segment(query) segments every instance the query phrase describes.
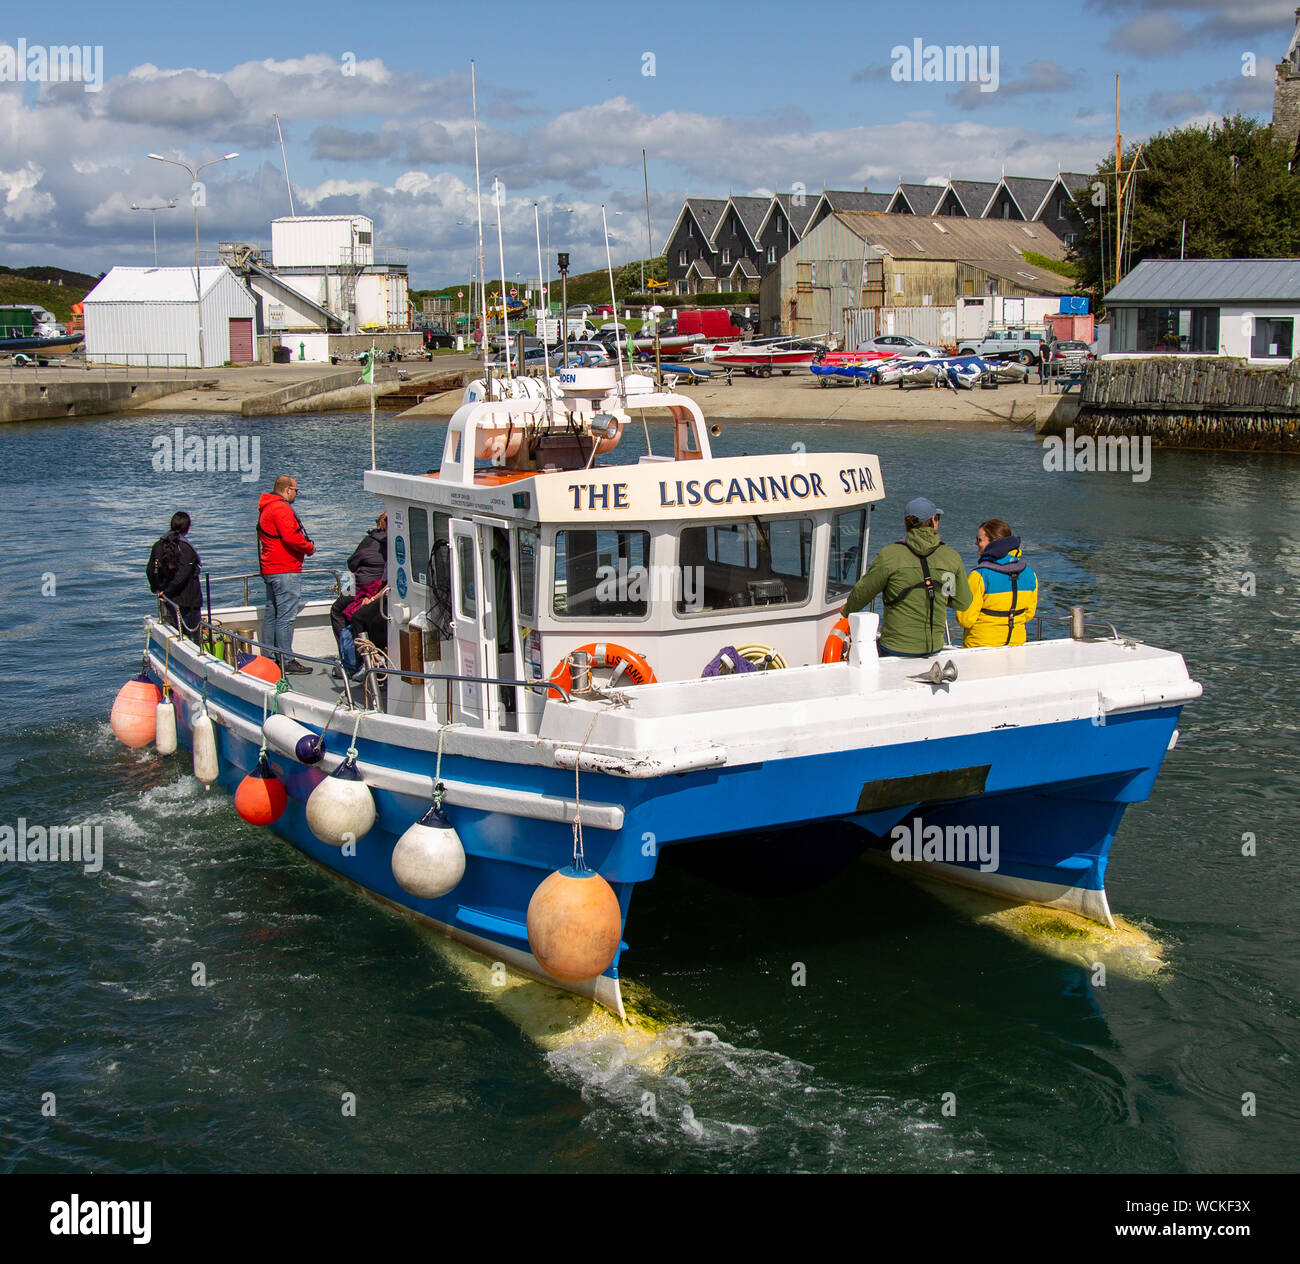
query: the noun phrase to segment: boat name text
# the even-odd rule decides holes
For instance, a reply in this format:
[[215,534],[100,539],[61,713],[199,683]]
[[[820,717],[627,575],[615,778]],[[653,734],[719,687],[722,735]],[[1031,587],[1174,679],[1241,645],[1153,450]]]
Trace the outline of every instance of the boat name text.
[[[767,503],[824,498],[828,495],[821,472],[791,475],[659,481],[659,508],[696,506],[703,504],[719,505]],[[578,483],[566,485],[573,498],[572,507],[574,511],[621,509],[631,508],[626,481],[613,483]],[[876,483],[869,467],[840,469],[839,478],[845,495],[875,490]]]

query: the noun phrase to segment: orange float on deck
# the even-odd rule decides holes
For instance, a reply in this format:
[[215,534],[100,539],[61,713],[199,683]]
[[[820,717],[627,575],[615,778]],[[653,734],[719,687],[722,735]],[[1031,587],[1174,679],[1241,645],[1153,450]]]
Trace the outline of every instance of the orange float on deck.
[[[584,652],[591,656],[591,667],[614,668],[623,663],[627,664],[625,675],[635,684],[656,683],[656,677],[644,657],[620,645],[612,643],[588,643],[569,652],[574,653]],[[572,672],[568,654],[551,673],[550,680],[559,684],[567,692],[572,690]],[[549,698],[554,691],[548,691]]]
[[841,661],[846,657],[848,646],[850,642],[850,626],[848,618],[844,617],[837,621],[828,637],[824,647],[822,659],[822,663],[836,663]]
[[261,655],[241,655],[240,660],[239,671],[272,684],[277,683],[281,677],[280,669],[273,660]]
[[125,683],[117,694],[110,715],[110,724],[115,736],[127,747],[140,748],[153,741],[156,734],[156,710],[163,697],[160,691],[144,674]]

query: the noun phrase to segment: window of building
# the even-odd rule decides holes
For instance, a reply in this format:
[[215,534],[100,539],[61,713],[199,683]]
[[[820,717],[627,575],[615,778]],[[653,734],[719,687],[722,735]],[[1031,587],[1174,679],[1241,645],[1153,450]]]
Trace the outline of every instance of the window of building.
[[1115,318],[1112,322],[1112,350],[1159,354],[1217,354],[1219,350],[1219,311],[1218,307],[1186,308],[1113,308]]
[[688,251],[682,248],[679,252],[679,266],[687,266],[689,260]]
[[1256,316],[1254,322],[1250,353],[1250,358],[1272,358],[1289,360],[1292,356],[1293,334],[1293,318],[1269,318]]
[[372,235],[370,231],[363,231],[359,230],[357,234],[357,242],[361,245],[371,245]]
[[[680,538],[681,589],[676,598],[677,613],[803,604],[808,598],[812,557],[813,523],[811,519],[745,519],[732,522],[714,523],[683,528]],[[793,484],[808,477],[799,474],[761,480],[767,494],[780,494],[769,483],[779,484],[796,495],[799,489]],[[700,490],[707,496],[713,486],[724,498],[729,490],[723,480],[712,480]]]
[[731,253],[729,249],[724,249],[722,253],[722,258],[721,263],[725,266],[730,265],[731,261]]
[[556,533],[555,554],[555,577],[553,609],[556,616],[566,618],[614,618],[643,617],[648,613],[649,579],[649,534],[644,531],[593,530],[561,530]]
[[894,293],[901,296],[904,292],[904,274],[900,272],[893,273],[894,279]]
[[775,264],[776,260],[776,246],[769,246],[767,252],[767,264]]
[[783,232],[783,224],[782,217],[778,214],[775,218],[775,230],[778,234]]

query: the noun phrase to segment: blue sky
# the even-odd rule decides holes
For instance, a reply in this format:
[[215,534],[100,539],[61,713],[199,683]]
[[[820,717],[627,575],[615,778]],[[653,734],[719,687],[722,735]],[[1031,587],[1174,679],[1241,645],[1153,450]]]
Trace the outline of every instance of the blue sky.
[[[255,5],[233,0],[215,10],[141,3],[57,5],[48,21],[31,8],[0,30],[0,43],[28,48],[72,44],[102,47],[102,88],[88,93],[82,83],[0,83],[0,263],[56,263],[89,271],[153,261],[148,215],[130,211],[130,202],[179,197],[181,208],[158,216],[160,263],[192,260],[193,224],[185,173],[145,158],[151,150],[195,163],[236,149],[241,157],[206,171],[201,243],[230,239],[269,243],[269,220],[289,211],[272,113],[281,115],[298,213],[362,212],[375,218],[378,243],[410,249],[413,285],[445,284],[467,274],[473,254],[474,181],[468,66],[477,61],[483,185],[503,181],[507,273],[536,273],[532,203],[552,206],[552,248],[570,247],[578,269],[603,263],[600,205],[608,205],[615,260],[641,255],[645,238],[640,151],[647,149],[656,251],[685,195],[720,196],[804,187],[892,189],[898,180],[1052,175],[1058,169],[1091,171],[1113,145],[1114,75],[1122,75],[1124,133],[1127,139],[1239,111],[1270,117],[1274,63],[1287,51],[1294,4],[1249,0],[1231,7],[1192,0],[1082,0],[1073,6],[975,6],[943,0],[925,6],[751,2],[742,9],[659,0],[652,4],[442,4],[370,7],[361,30],[355,4]],[[986,83],[907,81],[896,48],[974,46],[983,51]]]

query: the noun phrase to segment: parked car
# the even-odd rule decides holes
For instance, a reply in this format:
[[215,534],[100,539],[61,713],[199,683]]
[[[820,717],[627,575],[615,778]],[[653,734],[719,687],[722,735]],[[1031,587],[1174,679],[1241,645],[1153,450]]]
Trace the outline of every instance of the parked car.
[[431,348],[452,348],[455,343],[455,336],[446,330],[443,326],[436,324],[430,324],[425,327],[422,334],[423,345],[426,349]]
[[1043,331],[1013,327],[990,329],[982,339],[962,339],[959,343],[958,352],[963,355],[972,354],[991,360],[1003,360],[1016,359],[1025,365],[1035,364],[1042,358],[1045,335]]
[[894,354],[906,359],[928,358],[939,357],[945,354],[942,349],[925,343],[918,339],[907,335],[886,334],[857,344],[856,352],[885,352]]
[[1052,373],[1072,372],[1080,368],[1095,356],[1088,344],[1080,340],[1058,340],[1044,346],[1043,359],[1045,368]]
[[611,351],[605,344],[597,341],[576,341],[568,344],[566,351],[566,363],[586,355],[594,364],[603,364],[611,362],[613,358]]
[[595,315],[599,317],[614,316],[615,312],[614,307],[606,303],[595,307]]

